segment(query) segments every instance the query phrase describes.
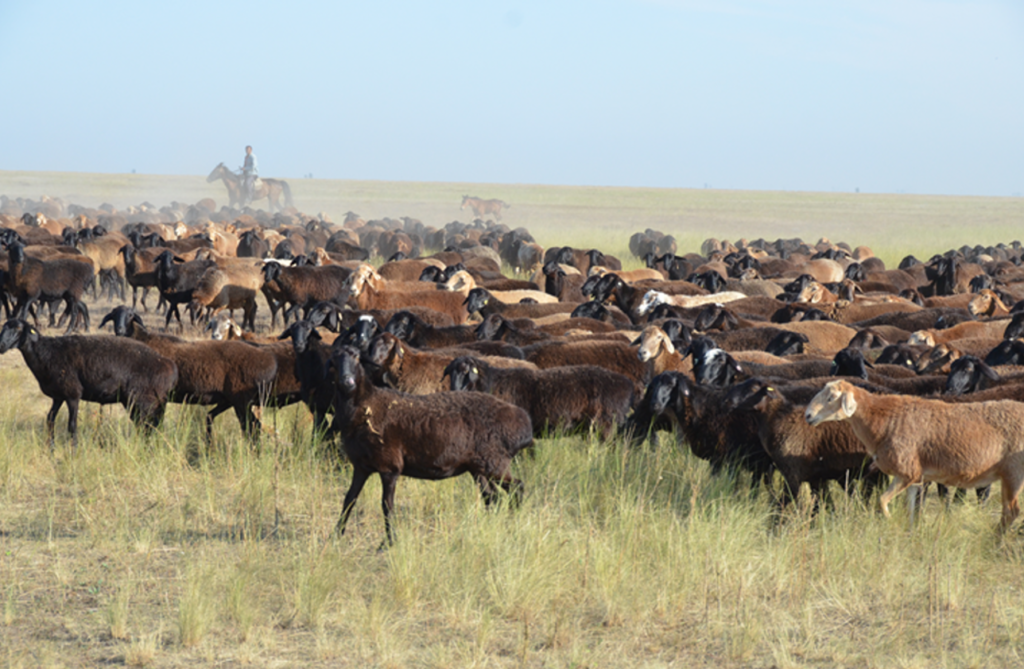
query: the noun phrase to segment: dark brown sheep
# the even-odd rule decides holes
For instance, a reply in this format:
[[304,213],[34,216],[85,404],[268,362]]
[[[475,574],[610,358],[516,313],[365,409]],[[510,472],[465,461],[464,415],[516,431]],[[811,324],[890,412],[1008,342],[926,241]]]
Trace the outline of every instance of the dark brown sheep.
[[529,417],[524,410],[483,393],[444,393],[425,396],[414,396],[373,386],[362,369],[358,348],[342,347],[331,360],[329,368],[337,393],[337,409],[332,427],[341,435],[344,450],[353,467],[353,476],[336,529],[337,533],[344,534],[346,523],[366,481],[373,472],[379,474],[382,484],[382,503],[387,544],[393,543],[391,515],[398,478],[402,475],[429,480],[438,480],[469,473],[475,478],[487,505],[495,501],[499,487],[517,498],[521,495],[521,482],[512,477],[510,467],[512,457],[533,444],[533,432]]
[[27,365],[36,378],[42,392],[54,401],[46,419],[47,438],[52,447],[55,417],[63,403],[68,405],[68,427],[73,443],[77,443],[77,419],[79,402],[83,400],[103,404],[120,403],[128,409],[133,420],[150,428],[158,426],[162,419],[168,394],[177,382],[178,372],[174,363],[142,344],[128,340],[120,340],[107,336],[67,336],[56,338],[41,337],[36,329],[23,320],[11,319],[0,329],[0,354],[15,348],[20,349]]
[[274,353],[241,341],[205,341],[189,342],[173,336],[151,333],[145,329],[139,316],[128,307],[117,307],[105,316],[100,327],[109,320],[114,324],[115,334],[139,341],[158,353],[172,360],[178,366],[178,379],[169,397],[171,402],[207,405],[215,405],[206,416],[207,438],[212,438],[213,420],[226,410],[233,409],[243,430],[252,438],[258,436],[261,426],[260,420],[252,414],[252,408],[266,401],[272,394],[277,372],[277,360]]
[[604,438],[610,437],[618,425],[623,423],[634,401],[634,384],[627,377],[597,366],[587,365],[536,370],[516,368],[503,369],[495,368],[478,358],[466,356],[454,359],[443,372],[450,380],[450,389],[454,391],[481,391],[525,409],[530,416],[536,437],[542,436],[550,429],[596,428]]

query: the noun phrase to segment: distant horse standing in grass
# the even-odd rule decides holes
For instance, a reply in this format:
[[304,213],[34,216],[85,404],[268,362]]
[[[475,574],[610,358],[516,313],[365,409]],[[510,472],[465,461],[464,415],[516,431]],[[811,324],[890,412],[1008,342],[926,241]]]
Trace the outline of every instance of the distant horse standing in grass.
[[462,204],[459,210],[464,210],[468,206],[472,209],[476,217],[481,218],[487,215],[493,215],[496,221],[500,221],[502,217],[502,209],[507,209],[511,206],[500,199],[494,199],[484,200],[480,198],[465,195],[462,200]]
[[[253,186],[253,201],[264,198],[268,198],[268,206],[271,212],[294,206],[289,185],[285,180],[265,178],[259,178]],[[236,174],[226,167],[223,162],[215,167],[207,177],[208,184],[221,178],[228,191],[229,197],[229,207],[240,206],[247,204],[245,200],[245,188],[242,177]],[[283,194],[284,206],[279,202]]]

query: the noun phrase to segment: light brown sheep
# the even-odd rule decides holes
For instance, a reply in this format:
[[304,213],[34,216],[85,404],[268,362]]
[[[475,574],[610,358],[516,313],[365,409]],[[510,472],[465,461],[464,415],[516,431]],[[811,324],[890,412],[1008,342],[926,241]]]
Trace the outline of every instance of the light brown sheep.
[[622,270],[614,271],[602,266],[595,266],[590,268],[587,276],[603,276],[609,273],[614,273],[626,283],[633,283],[638,281],[647,279],[659,281],[663,281],[665,278],[661,273],[656,270],[647,268],[632,270]]
[[656,325],[648,325],[642,332],[639,339],[638,357],[642,361],[650,364],[652,378],[666,371],[675,371],[687,373],[692,372],[692,359],[689,355],[684,359],[682,353],[678,351],[664,330]]
[[[551,304],[560,302],[558,297],[538,290],[488,290],[492,297],[507,304],[516,304],[527,298],[532,299],[539,304]],[[470,290],[479,287],[471,274],[463,269],[452,275],[445,283],[441,284],[444,290],[461,293],[463,296],[467,296]]]
[[[968,488],[985,486],[1000,481],[1003,494],[1003,511],[999,530],[1005,533],[1019,514],[1018,496],[1024,484],[1024,405],[1010,400],[962,404],[955,404],[906,396],[876,396],[845,381],[829,382],[811,401],[804,412],[808,424],[816,426],[826,421],[847,420],[880,471],[893,477],[892,485],[881,495],[880,505],[884,515],[889,516],[888,503],[898,494],[911,485],[932,481],[953,487]],[[913,495],[910,512],[913,518]]]
[[368,264],[364,264],[351,274],[346,281],[343,290],[347,290],[346,300],[355,308],[362,310],[390,310],[407,308],[411,306],[422,306],[451,317],[454,324],[464,324],[469,317],[464,303],[465,297],[464,293],[438,290],[433,284],[422,282],[425,288],[421,291],[391,290],[386,281]]
[[998,295],[990,289],[982,289],[980,292],[973,296],[969,303],[967,308],[972,315],[976,317],[999,318],[1004,318],[1010,315],[1010,308],[1005,305]]
[[912,333],[907,343],[911,345],[924,344],[933,347],[942,343],[949,343],[961,339],[972,338],[1001,339],[1007,324],[1008,320],[996,320],[983,322],[971,321],[963,322],[947,329],[940,330],[932,329],[920,330]]

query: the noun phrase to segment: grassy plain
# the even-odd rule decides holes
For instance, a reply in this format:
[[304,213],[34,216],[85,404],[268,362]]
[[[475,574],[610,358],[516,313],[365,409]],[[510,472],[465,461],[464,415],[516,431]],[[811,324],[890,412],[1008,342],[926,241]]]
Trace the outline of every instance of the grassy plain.
[[[0,659],[7,667],[180,666],[575,667],[1004,667],[1024,664],[1024,537],[994,538],[999,493],[985,506],[927,504],[922,522],[911,532],[901,504],[889,521],[839,492],[835,510],[813,519],[803,504],[774,527],[770,494],[749,495],[746,482],[711,477],[707,466],[670,438],[636,449],[583,437],[549,438],[515,464],[528,492],[519,510],[486,511],[468,478],[442,482],[400,481],[397,497],[397,544],[384,554],[376,551],[383,534],[378,481],[367,484],[346,538],[330,538],[351,473],[310,441],[308,412],[295,406],[272,414],[260,453],[248,449],[229,415],[218,418],[214,448],[195,466],[188,465],[187,450],[200,442],[200,411],[173,407],[159,433],[147,439],[136,434],[120,408],[83,405],[80,447],[73,453],[61,437],[53,454],[41,438],[46,402],[16,351],[0,359]],[[350,208],[366,217],[410,215],[435,225],[459,218],[458,201],[464,193],[509,200],[508,224],[527,226],[543,244],[597,245],[624,256],[629,233],[650,226],[677,235],[682,251],[696,248],[705,237],[825,236],[871,246],[890,264],[909,252],[923,257],[956,245],[1014,240],[1024,219],[1024,201],[1017,199],[809,193],[777,193],[293,180],[297,206],[339,218]],[[223,193],[200,178],[0,172],[0,194],[35,197],[45,193],[83,204],[191,201]]]

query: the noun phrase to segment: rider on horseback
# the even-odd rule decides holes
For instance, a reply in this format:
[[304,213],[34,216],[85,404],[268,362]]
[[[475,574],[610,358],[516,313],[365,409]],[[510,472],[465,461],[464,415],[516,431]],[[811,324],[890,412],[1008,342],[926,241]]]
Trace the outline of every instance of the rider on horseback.
[[243,180],[244,192],[246,199],[245,203],[252,202],[254,195],[254,189],[255,183],[258,177],[258,166],[257,159],[254,153],[251,145],[245,147],[246,154],[241,172]]

